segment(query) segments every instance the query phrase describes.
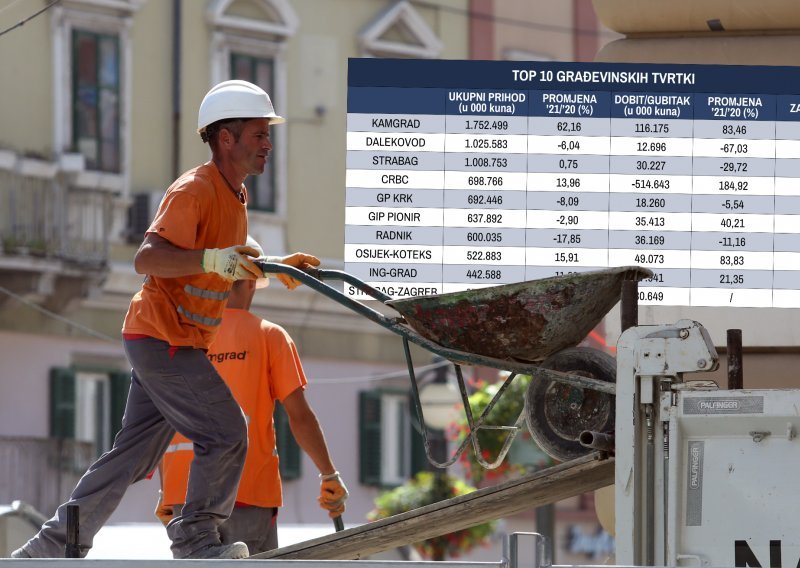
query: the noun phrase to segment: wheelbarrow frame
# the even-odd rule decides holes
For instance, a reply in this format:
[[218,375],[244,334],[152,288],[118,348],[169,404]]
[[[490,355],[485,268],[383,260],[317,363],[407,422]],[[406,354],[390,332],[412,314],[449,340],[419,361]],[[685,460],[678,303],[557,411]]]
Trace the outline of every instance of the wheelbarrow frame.
[[[525,410],[521,411],[513,425],[509,426],[486,425],[485,421],[497,402],[518,375],[530,375],[533,379],[556,381],[576,388],[593,390],[614,395],[616,385],[601,380],[545,369],[534,363],[505,360],[445,347],[425,337],[407,325],[402,316],[389,317],[348,296],[325,282],[325,280],[343,281],[383,304],[394,299],[351,274],[338,270],[311,268],[303,270],[284,264],[257,260],[257,264],[264,274],[286,274],[298,280],[309,287],[401,337],[412,389],[413,400],[420,424],[427,460],[437,468],[446,468],[455,462],[468,445],[472,445],[476,460],[486,469],[496,469],[503,461],[524,420]],[[442,462],[435,460],[431,455],[425,420],[420,400],[418,383],[413,364],[409,343],[413,343],[453,364],[469,428],[469,432],[450,458]],[[487,367],[510,372],[508,376],[490,401],[477,418],[473,415],[461,367],[463,365]],[[477,434],[480,430],[497,430],[509,432],[502,447],[493,462],[488,462],[483,458]]]

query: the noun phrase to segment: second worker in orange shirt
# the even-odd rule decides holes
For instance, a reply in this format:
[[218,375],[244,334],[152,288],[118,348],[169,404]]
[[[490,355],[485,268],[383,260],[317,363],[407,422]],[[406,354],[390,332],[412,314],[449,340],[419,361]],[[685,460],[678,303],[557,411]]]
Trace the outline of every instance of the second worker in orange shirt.
[[[273,419],[276,399],[282,403],[289,418],[291,430],[297,442],[313,461],[320,472],[320,504],[332,517],[341,516],[348,493],[331,459],[318,419],[306,400],[304,392],[307,382],[294,342],[282,327],[262,319],[249,312],[256,286],[255,280],[239,280],[233,286],[218,335],[208,352],[208,357],[228,386],[244,412],[248,425],[248,450],[234,510],[230,517],[219,528],[222,543],[241,541],[246,543],[251,554],[277,548],[277,509],[282,506],[282,490]],[[194,454],[192,442],[177,433],[169,445],[161,464],[162,494],[155,514],[166,524],[183,504],[186,493],[190,465]]]

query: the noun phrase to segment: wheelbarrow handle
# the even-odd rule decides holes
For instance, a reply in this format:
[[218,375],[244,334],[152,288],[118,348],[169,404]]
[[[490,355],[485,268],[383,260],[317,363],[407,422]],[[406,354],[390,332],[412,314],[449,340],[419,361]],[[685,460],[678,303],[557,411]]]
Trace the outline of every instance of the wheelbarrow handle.
[[341,293],[324,284],[320,286],[323,280],[338,280],[348,283],[382,303],[394,299],[354,276],[342,271],[312,267],[298,268],[284,264],[257,260],[253,262],[266,274],[282,273],[293,277],[312,288],[323,293],[334,300],[341,302]]

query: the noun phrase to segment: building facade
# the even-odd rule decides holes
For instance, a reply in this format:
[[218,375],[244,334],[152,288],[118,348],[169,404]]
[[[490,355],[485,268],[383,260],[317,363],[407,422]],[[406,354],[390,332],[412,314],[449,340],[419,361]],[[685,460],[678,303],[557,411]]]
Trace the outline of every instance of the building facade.
[[[93,456],[110,446],[124,407],[129,370],[120,342],[120,327],[130,299],[142,282],[132,267],[133,256],[167,185],[181,172],[210,158],[196,131],[197,108],[212,84],[230,78],[244,78],[265,87],[287,123],[272,130],[275,149],[265,175],[250,181],[250,232],[271,255],[304,249],[321,257],[326,268],[342,267],[347,58],[352,57],[419,57],[466,58],[468,51],[467,0],[447,0],[436,5],[348,0],[322,3],[310,0],[64,0],[0,38],[0,66],[9,78],[0,117],[0,243],[0,353],[5,361],[0,374],[0,500],[25,499],[49,515]],[[407,409],[408,382],[399,338],[307,288],[290,292],[275,284],[255,297],[254,312],[286,327],[297,342],[311,383],[307,393],[327,433],[334,458],[351,491],[347,522],[363,522],[380,487],[407,478],[412,470],[412,448],[394,442],[412,437]],[[289,445],[284,448],[285,522],[321,522],[326,518],[316,503],[318,481],[312,463]],[[157,482],[135,484],[111,521],[151,521]],[[0,10],[0,28],[5,29],[35,13],[33,4],[16,2]],[[359,414],[360,392],[378,393],[378,414]],[[361,452],[358,433],[368,424],[383,437]],[[359,471],[369,451],[380,452],[369,475]],[[47,475],[33,476],[42,464],[64,462]],[[418,352],[420,364],[430,363],[429,356]]]
[[[129,300],[142,282],[131,261],[165,188],[181,172],[210,158],[196,133],[196,111],[208,87],[228,78],[244,78],[265,87],[286,123],[271,130],[275,147],[266,174],[250,181],[250,231],[270,255],[302,250],[321,256],[325,268],[341,268],[343,254],[347,59],[353,57],[591,61],[701,62],[696,45],[704,45],[702,62],[765,62],[774,52],[791,59],[796,38],[791,33],[753,39],[748,30],[713,38],[703,30],[683,42],[665,36],[687,34],[679,24],[663,29],[646,27],[669,18],[622,0],[466,0],[65,0],[0,38],[0,68],[5,71],[0,137],[0,377],[0,503],[22,497],[49,515],[95,455],[110,445],[124,406],[128,368],[118,334]],[[408,387],[400,338],[305,287],[291,292],[274,285],[256,295],[254,312],[286,327],[297,343],[310,381],[308,396],[324,427],[335,460],[351,492],[346,522],[361,523],[381,489],[402,483],[424,464],[409,408]],[[645,324],[693,317],[711,328],[717,345],[724,345],[724,329],[757,323],[764,332],[745,334],[747,376],[755,375],[763,387],[792,383],[787,369],[798,355],[789,311],[765,314],[749,310],[730,312],[647,308],[640,312]],[[612,546],[597,525],[590,495],[560,504],[556,519],[556,562],[604,561]],[[319,484],[312,463],[293,446],[279,417],[285,483],[282,522],[315,523],[327,521],[316,502]],[[145,481],[133,486],[111,522],[152,520],[157,481]],[[25,18],[46,3],[15,2],[0,10],[0,31]],[[541,529],[533,512],[504,521],[503,531]],[[609,346],[615,343],[619,317],[613,313],[601,330]],[[491,561],[499,557],[499,545],[474,555]],[[750,41],[765,45],[762,59],[754,59]],[[416,364],[430,364],[430,354],[414,351]],[[742,44],[738,56],[731,58],[726,42]],[[780,360],[767,353],[775,346],[782,352]]]

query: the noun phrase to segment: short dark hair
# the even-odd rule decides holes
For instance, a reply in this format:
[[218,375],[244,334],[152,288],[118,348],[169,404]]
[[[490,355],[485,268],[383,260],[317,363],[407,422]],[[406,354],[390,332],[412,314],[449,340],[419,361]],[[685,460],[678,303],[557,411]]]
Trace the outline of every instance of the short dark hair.
[[229,130],[233,136],[235,141],[238,141],[241,135],[243,123],[251,119],[243,118],[232,118],[219,120],[207,126],[204,132],[201,133],[201,139],[213,146],[216,142],[217,134],[223,129]]

